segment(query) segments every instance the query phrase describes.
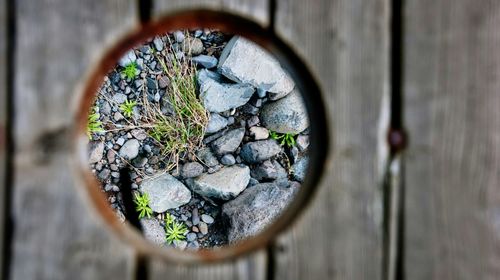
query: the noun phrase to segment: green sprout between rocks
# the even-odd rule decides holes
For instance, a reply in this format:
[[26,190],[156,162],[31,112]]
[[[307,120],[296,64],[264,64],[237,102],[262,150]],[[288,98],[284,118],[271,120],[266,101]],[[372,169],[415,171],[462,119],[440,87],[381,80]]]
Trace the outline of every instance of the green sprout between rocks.
[[168,244],[171,244],[175,241],[181,241],[185,239],[186,238],[185,236],[188,231],[185,225],[181,222],[177,222],[173,216],[167,213],[166,217],[165,218],[166,240]]
[[135,77],[137,73],[137,63],[135,62],[133,62],[125,66],[121,73],[125,75],[126,78],[131,79],[135,78]]
[[92,113],[88,115],[87,130],[87,135],[90,141],[91,139],[92,141],[92,134],[95,133],[104,132],[104,130],[102,126],[102,122],[98,120],[100,116],[97,112],[97,106],[92,108]]
[[145,217],[151,218],[151,216],[153,212],[149,205],[150,200],[149,199],[148,195],[145,193],[141,195],[137,193],[135,195],[134,202],[136,205],[136,210],[139,214],[139,219],[141,219]]
[[295,136],[295,135],[290,133],[280,134],[276,133],[278,132],[270,131],[270,137],[275,140],[277,140],[280,144],[282,146],[287,145],[285,146],[292,147],[296,145]]
[[133,111],[137,103],[136,101],[132,101],[126,100],[124,103],[119,106],[120,111],[127,117],[129,118],[133,115]]

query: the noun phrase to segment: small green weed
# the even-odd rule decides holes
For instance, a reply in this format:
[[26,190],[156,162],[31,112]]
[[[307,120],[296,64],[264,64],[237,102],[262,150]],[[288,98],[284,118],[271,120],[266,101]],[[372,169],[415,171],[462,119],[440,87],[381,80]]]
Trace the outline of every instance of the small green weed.
[[295,135],[290,133],[282,134],[278,134],[277,132],[271,131],[270,132],[270,137],[273,139],[277,140],[280,144],[282,146],[287,145],[285,146],[292,147],[296,145],[295,136]]
[[93,107],[92,112],[88,117],[87,128],[87,135],[89,138],[89,140],[92,140],[92,134],[95,133],[104,132],[104,130],[102,126],[102,122],[98,120],[100,116],[97,112],[97,107]]
[[153,212],[151,208],[149,207],[149,203],[150,201],[148,195],[145,193],[141,195],[136,193],[135,195],[134,202],[136,205],[136,211],[139,212],[139,219],[141,219],[145,217],[151,218],[151,216]]
[[168,244],[170,244],[174,241],[180,241],[185,239],[186,237],[185,236],[188,231],[185,225],[181,222],[177,222],[173,217],[173,216],[167,213],[166,217],[165,218],[166,240]]
[[135,77],[137,73],[137,66],[136,62],[132,62],[126,66],[125,67],[122,71],[121,73],[125,75],[126,78],[131,79],[135,78]]
[[125,103],[121,104],[119,107],[120,110],[124,115],[125,116],[129,118],[133,115],[133,111],[137,103],[136,101],[132,101],[126,100]]

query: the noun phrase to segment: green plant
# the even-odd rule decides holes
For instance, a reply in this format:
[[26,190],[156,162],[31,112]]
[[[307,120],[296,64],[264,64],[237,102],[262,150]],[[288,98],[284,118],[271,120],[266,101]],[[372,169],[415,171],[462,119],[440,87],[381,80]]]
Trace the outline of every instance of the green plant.
[[119,106],[120,111],[127,117],[129,118],[133,115],[133,111],[137,103],[136,101],[132,101],[126,100],[124,103]]
[[270,131],[270,137],[273,139],[277,140],[282,146],[285,145],[289,147],[292,147],[296,145],[295,139],[295,135],[290,133],[280,134],[276,133],[278,132]]
[[152,105],[145,99],[143,104],[146,114],[145,118],[150,124],[149,135],[156,140],[163,146],[162,152],[172,164],[171,168],[177,165],[180,155],[185,152],[191,153],[201,146],[204,134],[204,129],[208,121],[208,115],[200,99],[198,99],[196,85],[196,67],[190,61],[182,59],[177,59],[173,53],[169,52],[166,57],[160,57],[161,54],[154,52],[156,57],[163,69],[170,82],[165,95],[172,109],[173,114],[168,116],[164,115],[161,111],[158,106]]
[[153,212],[151,208],[149,207],[149,203],[150,201],[148,195],[145,193],[141,195],[137,193],[135,193],[134,203],[136,204],[136,211],[139,212],[139,219],[146,217],[150,218]]
[[180,241],[185,239],[186,237],[185,236],[188,231],[185,225],[181,222],[177,222],[168,212],[165,218],[166,240],[168,244],[170,244],[174,241]]
[[132,62],[124,67],[124,69],[120,72],[126,76],[124,77],[131,79],[135,78],[135,77],[137,73],[137,66],[136,62]]
[[92,113],[88,115],[87,130],[87,135],[91,141],[92,139],[92,135],[93,133],[104,132],[104,130],[102,127],[102,122],[98,120],[100,116],[97,112],[97,106],[92,108]]

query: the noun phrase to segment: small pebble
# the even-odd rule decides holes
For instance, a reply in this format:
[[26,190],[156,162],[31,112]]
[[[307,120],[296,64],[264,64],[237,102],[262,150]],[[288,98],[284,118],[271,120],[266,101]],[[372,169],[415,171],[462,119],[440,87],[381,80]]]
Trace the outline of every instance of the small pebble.
[[214,220],[211,216],[206,214],[202,214],[201,218],[203,221],[204,222],[208,224],[212,224],[214,221]]

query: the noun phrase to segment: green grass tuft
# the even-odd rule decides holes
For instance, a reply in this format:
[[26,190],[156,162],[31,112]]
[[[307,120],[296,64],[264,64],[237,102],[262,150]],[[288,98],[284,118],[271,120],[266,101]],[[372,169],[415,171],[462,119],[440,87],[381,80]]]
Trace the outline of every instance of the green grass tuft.
[[139,214],[139,219],[141,219],[145,217],[151,218],[151,216],[153,212],[149,205],[150,200],[149,199],[148,195],[145,193],[141,195],[137,193],[135,195],[134,202],[136,205],[136,210]]
[[270,131],[270,137],[273,139],[277,140],[280,144],[282,146],[286,145],[287,146],[291,148],[292,147],[296,145],[295,137],[296,135],[289,133],[284,134],[280,134],[276,132],[272,131]]
[[125,75],[126,78],[131,79],[135,78],[137,74],[137,63],[135,62],[133,62],[125,66],[121,73]]
[[119,107],[120,110],[124,115],[125,116],[129,118],[133,115],[133,111],[137,103],[136,101],[132,101],[126,100],[125,103],[121,104]]
[[171,215],[167,213],[165,220],[166,238],[167,243],[170,244],[174,242],[175,241],[180,241],[185,239],[186,237],[185,236],[188,231],[185,225],[181,222],[177,222]]
[[92,135],[93,133],[97,133],[104,132],[101,121],[99,121],[100,116],[97,112],[97,106],[92,108],[92,113],[88,115],[87,130],[87,135],[89,138],[89,140],[92,140]]

